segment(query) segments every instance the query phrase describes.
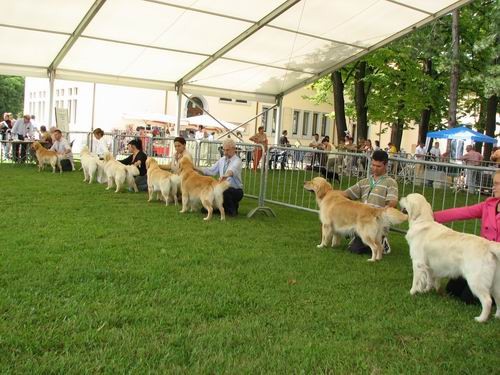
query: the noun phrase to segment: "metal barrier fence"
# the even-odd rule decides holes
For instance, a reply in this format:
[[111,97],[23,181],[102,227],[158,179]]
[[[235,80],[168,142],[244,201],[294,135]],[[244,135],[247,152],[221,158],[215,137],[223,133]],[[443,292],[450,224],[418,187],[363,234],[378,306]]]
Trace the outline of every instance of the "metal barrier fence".
[[[333,183],[334,188],[343,190],[369,175],[371,156],[365,153],[327,152],[309,148],[303,148],[272,146],[265,152],[262,146],[251,143],[237,143],[237,153],[243,163],[242,174],[245,196],[258,199],[258,206],[249,216],[260,210],[270,215],[275,214],[264,204],[271,203],[311,211],[317,211],[315,197],[303,188],[303,182],[321,175]],[[389,157],[388,174],[398,182],[400,197],[416,192],[424,195],[434,210],[477,204],[492,195],[493,177],[498,168],[491,166],[475,166],[446,162],[440,162],[418,159],[410,157]],[[141,137],[134,135],[105,133],[105,139],[110,151],[118,160],[128,156],[127,144],[130,140],[138,138],[143,142],[144,151],[149,155],[155,157],[159,164],[169,164],[175,154],[174,137],[157,138]],[[192,154],[196,166],[203,167],[212,165],[223,155],[222,142],[216,141],[186,139],[186,149]],[[74,155],[77,160],[82,147],[87,144],[92,150],[93,136],[91,132],[66,132],[65,136],[72,145]],[[453,223],[453,229],[479,234],[480,220]],[[0,160],[5,160],[4,147],[3,143],[0,152]],[[258,166],[254,165],[257,154],[263,155]]]

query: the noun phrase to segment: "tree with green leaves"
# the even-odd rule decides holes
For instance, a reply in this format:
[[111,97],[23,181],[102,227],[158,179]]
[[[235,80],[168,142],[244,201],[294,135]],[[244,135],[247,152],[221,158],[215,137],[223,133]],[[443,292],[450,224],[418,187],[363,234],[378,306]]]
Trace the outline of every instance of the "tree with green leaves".
[[23,77],[13,76],[0,76],[0,115],[6,112],[10,112],[15,115],[22,114],[24,105],[24,83],[25,81]]

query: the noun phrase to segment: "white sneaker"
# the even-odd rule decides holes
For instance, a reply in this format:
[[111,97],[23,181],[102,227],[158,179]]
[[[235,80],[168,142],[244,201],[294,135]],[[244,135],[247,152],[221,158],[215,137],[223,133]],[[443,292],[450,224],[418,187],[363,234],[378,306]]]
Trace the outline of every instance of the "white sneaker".
[[391,248],[389,243],[387,237],[383,237],[382,241],[383,249],[383,254],[390,254],[391,252]]

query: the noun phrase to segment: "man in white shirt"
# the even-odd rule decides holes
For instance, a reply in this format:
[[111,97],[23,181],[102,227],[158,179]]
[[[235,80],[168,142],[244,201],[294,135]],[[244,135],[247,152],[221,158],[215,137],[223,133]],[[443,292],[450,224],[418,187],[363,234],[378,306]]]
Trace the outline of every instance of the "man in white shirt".
[[439,146],[439,142],[435,142],[434,146],[431,148],[430,153],[430,154],[435,161],[439,161],[441,157],[441,154]]
[[[14,142],[15,140],[24,141],[26,137],[31,137],[32,133],[32,128],[31,119],[30,115],[24,115],[23,118],[17,120],[14,125],[11,132]],[[14,143],[13,146],[13,158],[14,162],[24,162],[26,159],[26,150],[27,146],[26,144]],[[19,152],[19,148],[21,148],[20,155]]]
[[231,186],[223,192],[223,205],[226,215],[235,216],[238,214],[239,203],[244,196],[242,178],[241,174],[242,168],[242,162],[236,153],[236,144],[232,138],[226,138],[223,143],[223,148],[224,156],[217,161],[212,167],[202,168],[201,170],[203,174],[212,176],[219,175],[219,181],[228,180]]
[[[320,149],[322,146],[322,144],[319,138],[319,134],[315,132],[313,140],[309,143],[309,147],[311,147],[314,149]],[[313,152],[313,155],[312,155],[310,168],[312,169],[321,155],[317,155],[316,152]]]
[[60,160],[67,160],[71,163],[71,167],[74,172],[75,169],[73,156],[70,143],[66,139],[62,137],[62,132],[58,129],[53,131],[54,142],[50,150],[55,151],[59,156]]
[[205,137],[204,127],[201,125],[199,125],[198,129],[195,133],[195,139],[198,141],[200,141],[204,139]]
[[[416,148],[415,153],[415,157],[417,161],[424,161],[426,156],[425,143],[420,141]],[[415,167],[415,172],[417,179],[421,179],[425,169],[425,165],[417,163]]]

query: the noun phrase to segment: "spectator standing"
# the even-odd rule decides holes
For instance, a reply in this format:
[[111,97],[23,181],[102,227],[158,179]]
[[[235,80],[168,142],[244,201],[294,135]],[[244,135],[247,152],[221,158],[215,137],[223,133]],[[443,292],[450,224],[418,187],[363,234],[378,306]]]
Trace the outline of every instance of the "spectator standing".
[[[14,140],[24,141],[28,137],[32,136],[32,128],[31,119],[30,115],[24,115],[23,118],[17,120],[13,126],[11,132]],[[25,144],[14,143],[13,149],[13,153],[12,157],[15,162],[24,162],[26,159],[26,151],[27,145]]]
[[[3,114],[3,120],[0,124],[0,130],[1,140],[4,141],[10,141],[12,136],[11,133],[12,125],[11,114],[7,112]],[[3,143],[2,146],[3,155],[2,155],[4,159],[9,159],[10,148],[11,148],[9,143]]]
[[[419,142],[418,146],[416,148],[415,153],[415,157],[417,161],[424,161],[427,153],[425,147],[425,143],[423,142]],[[415,166],[415,172],[417,179],[422,180],[425,169],[425,165],[417,163]]]
[[[471,166],[479,166],[483,158],[479,152],[475,151],[471,144],[466,147],[466,153],[459,159],[464,161],[466,165]],[[466,181],[468,188],[469,193],[474,194],[477,183],[476,180],[477,180],[478,170],[468,169],[466,171]]]
[[253,170],[256,171],[260,163],[260,161],[263,156],[267,151],[268,147],[268,141],[267,136],[264,131],[264,127],[260,126],[257,133],[248,139],[257,144],[263,146],[261,147],[259,146],[255,148],[253,156]]
[[440,146],[439,142],[435,142],[429,153],[431,156],[435,161],[439,161],[441,159],[441,155]]

